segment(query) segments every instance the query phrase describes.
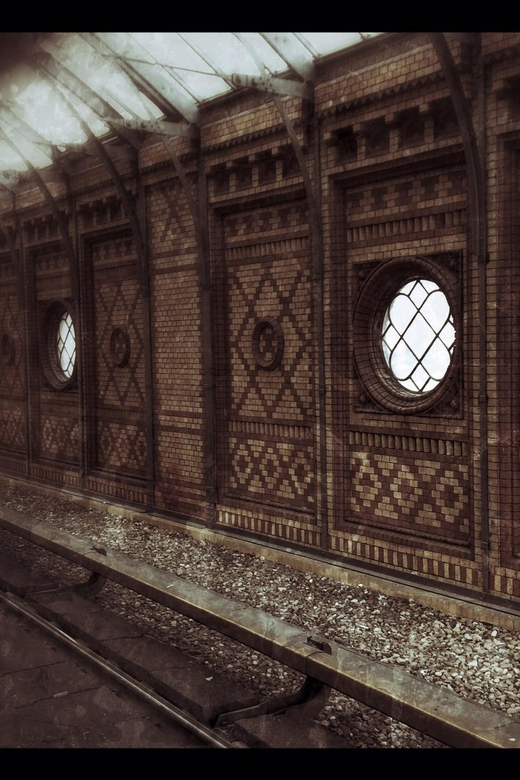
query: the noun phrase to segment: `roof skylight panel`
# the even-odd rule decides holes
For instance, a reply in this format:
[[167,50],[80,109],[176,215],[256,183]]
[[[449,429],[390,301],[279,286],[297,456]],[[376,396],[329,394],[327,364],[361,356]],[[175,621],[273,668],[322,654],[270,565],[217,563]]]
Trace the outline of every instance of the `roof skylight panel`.
[[361,42],[365,37],[372,37],[380,33],[374,33],[342,32],[315,32],[313,33],[303,33],[303,35],[322,56],[348,47]]
[[9,124],[0,119],[0,130],[12,141],[12,147],[8,141],[4,141],[6,147],[10,147],[14,157],[17,157],[24,164],[21,166],[12,166],[18,169],[23,170],[26,166],[24,157],[36,168],[41,168],[46,167],[52,164],[52,159],[38,146],[32,143],[26,139]]
[[[248,41],[259,57],[271,73],[280,73],[285,71],[288,67],[287,63],[275,51],[268,42],[263,39],[259,33],[240,33],[241,37],[246,41]],[[242,71],[238,70],[239,74]]]
[[23,171],[26,170],[26,165],[22,158],[6,142],[0,139],[0,170],[4,171],[13,170]]
[[95,51],[88,42],[84,40],[78,35],[68,35],[61,45],[65,64],[73,73],[96,92],[120,114],[124,119],[130,119],[137,116],[143,119],[148,119],[151,113],[154,118],[160,117],[163,113],[137,89],[129,77],[122,71],[120,66],[115,59],[105,57]]
[[241,73],[249,75],[259,75],[258,67],[245,46],[231,33],[216,33],[206,32],[204,33],[183,33],[183,37],[194,44],[202,54],[206,54],[219,70],[222,75],[230,76],[234,73]]
[[[59,100],[60,92],[78,113],[87,124],[93,133],[98,136],[105,134],[109,131],[109,126],[103,121],[99,117],[91,108],[78,98],[66,87],[60,84],[56,84],[57,99]],[[65,106],[69,112],[69,114],[77,123],[83,137],[82,141],[69,141],[76,143],[85,141],[86,139],[78,121],[70,111],[65,101],[63,101]]]

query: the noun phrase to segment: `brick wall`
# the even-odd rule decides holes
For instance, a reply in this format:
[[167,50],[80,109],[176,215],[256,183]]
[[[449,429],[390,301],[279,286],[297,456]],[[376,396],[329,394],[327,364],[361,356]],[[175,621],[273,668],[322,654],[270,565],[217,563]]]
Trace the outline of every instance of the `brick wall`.
[[[24,277],[19,277],[5,241],[0,242],[0,338],[0,467],[5,473],[21,473],[257,537],[429,581],[511,600],[519,598],[520,529],[515,510],[520,498],[518,393],[520,389],[518,268],[520,111],[520,34],[488,33],[448,36],[470,108],[486,170],[488,261],[486,265],[487,369],[487,442],[482,441],[480,322],[482,315],[479,266],[471,250],[474,227],[464,146],[450,92],[428,34],[388,35],[323,61],[318,68],[313,115],[297,98],[284,99],[318,194],[323,246],[316,245],[316,227],[299,167],[282,119],[266,94],[243,92],[203,108],[200,150],[187,139],[174,140],[195,203],[207,201],[209,252],[195,229],[188,198],[163,145],[148,139],[136,163],[117,163],[144,236],[142,249],[107,170],[87,157],[76,162],[68,197],[62,184],[51,185],[59,206],[66,213],[73,247],[72,258],[42,196],[36,189],[18,197],[14,217],[9,202],[0,202],[2,217],[13,229]],[[389,380],[381,349],[383,314],[402,282],[417,277],[438,282],[450,305],[457,337],[452,363],[445,379],[428,398],[406,396]],[[48,385],[42,360],[47,306],[54,301],[70,302],[78,332],[77,380],[62,390]],[[483,483],[489,490],[489,517],[482,507]]]

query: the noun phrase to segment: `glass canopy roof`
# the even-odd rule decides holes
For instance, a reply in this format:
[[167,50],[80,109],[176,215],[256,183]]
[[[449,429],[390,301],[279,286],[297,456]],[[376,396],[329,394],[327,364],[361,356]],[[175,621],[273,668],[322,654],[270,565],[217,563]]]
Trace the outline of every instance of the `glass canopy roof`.
[[[10,33],[10,46],[16,53],[15,62],[0,76],[0,159],[1,185],[6,186],[6,176],[13,176],[31,166],[42,168],[49,166],[60,153],[89,140],[76,114],[82,118],[95,135],[120,134],[122,125],[139,129],[147,122],[162,119],[189,124],[197,123],[199,109],[207,101],[238,88],[246,77],[283,76],[299,83],[312,79],[314,63],[328,54],[347,48],[380,33],[207,33],[165,33],[140,32],[136,33]],[[240,73],[242,81],[232,77]]]

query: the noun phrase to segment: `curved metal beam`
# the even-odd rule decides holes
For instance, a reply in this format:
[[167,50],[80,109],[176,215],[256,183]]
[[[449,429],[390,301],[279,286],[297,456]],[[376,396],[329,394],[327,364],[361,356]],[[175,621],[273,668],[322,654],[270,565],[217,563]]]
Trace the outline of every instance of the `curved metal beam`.
[[486,266],[488,261],[487,238],[485,173],[471,116],[471,112],[456,65],[445,37],[444,33],[429,33],[430,37],[442,68],[454,105],[461,132],[467,168],[469,191],[470,225],[471,250],[478,264],[478,291],[479,363],[479,428],[480,450],[479,456],[481,501],[481,537],[483,561],[482,566],[482,585],[484,593],[488,593],[490,589],[489,578],[489,549],[490,545],[488,475],[488,425],[487,420],[488,408],[487,373],[487,313],[486,308],[487,290]]
[[454,105],[461,132],[467,167],[468,177],[470,207],[474,218],[472,223],[477,227],[471,231],[472,249],[475,255],[480,259],[486,246],[485,180],[483,166],[480,157],[469,105],[464,93],[463,85],[450,49],[443,33],[429,33],[443,71]]
[[16,245],[9,231],[9,226],[5,222],[2,215],[0,215],[0,230],[4,236],[7,246],[12,258],[15,271],[19,276],[21,269],[18,252]]
[[132,56],[133,52],[138,59],[137,44],[130,39],[126,39],[124,52],[118,51],[118,40],[112,33],[106,33],[102,35],[111,36],[108,40],[101,38],[99,33],[80,33],[81,37],[85,40],[100,54],[117,62],[120,67],[146,96],[153,102],[166,114],[180,114],[189,122],[196,123],[198,111],[195,101],[188,100],[174,80],[160,71],[151,63],[143,63],[135,61],[131,64],[125,60],[125,56]]
[[[320,475],[320,493],[322,517],[322,547],[327,549],[328,513],[327,473],[326,383],[324,358],[325,350],[324,321],[323,256],[323,243],[321,213],[318,198],[320,179],[319,149],[315,147],[314,165],[315,177],[315,187],[311,179],[297,134],[280,97],[272,93],[271,98],[286,128],[302,174],[309,208],[309,222],[311,237],[314,291],[316,310],[316,320],[319,361],[318,391],[319,399],[319,422],[320,460],[321,464]],[[249,42],[238,33],[233,33],[250,52],[263,77],[269,74],[265,65]],[[318,123],[315,124],[316,133],[315,144],[319,144]]]
[[[138,134],[134,131],[119,127],[111,124],[111,119],[123,116],[87,84],[74,73],[64,64],[58,61],[50,51],[42,50],[35,54],[29,63],[39,74],[48,80],[50,78],[67,89],[80,100],[94,113],[109,126],[112,131],[124,141],[130,144],[137,151],[141,145],[141,140]],[[64,93],[59,92],[61,99]]]
[[46,185],[40,172],[9,137],[0,128],[0,138],[10,146],[20,157],[26,165],[33,179],[43,195],[45,200],[51,209],[59,228],[69,262],[71,274],[71,282],[73,289],[73,297],[77,298],[77,270],[76,257],[70,236],[67,222],[63,213],[59,208],[55,199]]
[[140,263],[141,270],[144,272],[144,249],[141,232],[138,220],[128,193],[126,189],[111,157],[106,151],[103,144],[100,140],[94,133],[75,107],[57,86],[57,80],[45,74],[45,77],[51,85],[58,93],[70,111],[80,124],[82,130],[87,137],[91,148],[95,149],[98,155],[106,166],[124,205],[136,243],[136,249]]

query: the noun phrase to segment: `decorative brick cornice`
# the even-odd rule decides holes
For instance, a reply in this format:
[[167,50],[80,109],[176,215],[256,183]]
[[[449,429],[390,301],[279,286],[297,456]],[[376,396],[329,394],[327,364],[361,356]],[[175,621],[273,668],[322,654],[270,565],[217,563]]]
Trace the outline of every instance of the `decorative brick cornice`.
[[382,90],[358,97],[346,102],[324,109],[315,111],[318,117],[323,118],[335,115],[373,103],[379,102],[386,99],[395,97],[424,86],[427,86],[444,81],[443,73],[437,72],[413,80],[403,84],[393,86]]
[[495,51],[483,56],[483,60],[485,64],[490,64],[508,59],[514,57],[518,57],[520,54],[520,42],[519,44]]

